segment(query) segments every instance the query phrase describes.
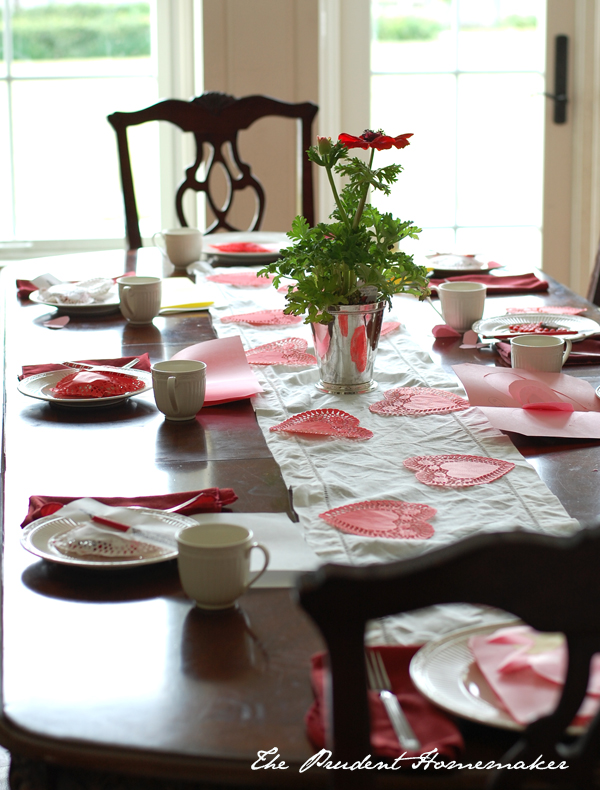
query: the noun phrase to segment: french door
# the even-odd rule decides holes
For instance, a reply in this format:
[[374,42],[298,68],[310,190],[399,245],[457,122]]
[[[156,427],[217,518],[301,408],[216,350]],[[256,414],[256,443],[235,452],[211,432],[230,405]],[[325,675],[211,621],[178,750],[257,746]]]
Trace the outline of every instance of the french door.
[[[339,98],[336,115],[327,101],[329,123],[350,132],[364,119],[364,127],[383,128],[390,134],[414,132],[410,147],[394,154],[405,169],[385,208],[423,228],[419,249],[456,249],[487,254],[501,262],[525,268],[537,266],[584,295],[600,236],[600,105],[595,99],[600,87],[600,4],[587,0],[344,0],[339,26]],[[567,98],[565,123],[554,123],[554,101],[543,94],[554,94],[556,36],[567,36]],[[365,67],[365,50],[369,51],[370,85],[361,91],[358,70]],[[337,0],[321,0],[321,13],[335,18]],[[333,70],[320,77],[331,98]],[[332,38],[326,39],[324,64],[332,60]],[[369,46],[365,26],[372,32]]]

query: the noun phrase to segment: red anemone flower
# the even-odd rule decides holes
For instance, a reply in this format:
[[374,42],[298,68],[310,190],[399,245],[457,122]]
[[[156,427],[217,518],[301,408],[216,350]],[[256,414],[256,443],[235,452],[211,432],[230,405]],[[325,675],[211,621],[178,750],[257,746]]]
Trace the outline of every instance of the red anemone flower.
[[371,130],[366,130],[359,138],[342,132],[338,137],[338,141],[343,143],[348,149],[357,148],[367,149],[372,148],[379,150],[391,149],[393,147],[400,149],[409,145],[409,137],[413,136],[412,133],[403,134],[396,137],[391,137],[384,134],[382,130],[376,132]]

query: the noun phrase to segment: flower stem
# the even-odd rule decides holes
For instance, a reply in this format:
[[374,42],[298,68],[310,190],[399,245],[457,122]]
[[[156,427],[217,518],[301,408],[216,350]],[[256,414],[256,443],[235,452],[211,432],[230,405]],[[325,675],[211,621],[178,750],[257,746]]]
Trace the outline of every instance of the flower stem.
[[[352,225],[352,229],[356,229],[361,219],[365,204],[370,184],[368,182],[365,186],[364,191],[358,205],[354,218]],[[371,147],[371,151],[369,163],[369,170],[372,170],[372,166],[374,157],[375,149]]]
[[334,198],[338,209],[346,226],[350,229],[350,223],[345,211],[341,203],[336,187],[333,177],[331,167],[326,165],[326,170]]

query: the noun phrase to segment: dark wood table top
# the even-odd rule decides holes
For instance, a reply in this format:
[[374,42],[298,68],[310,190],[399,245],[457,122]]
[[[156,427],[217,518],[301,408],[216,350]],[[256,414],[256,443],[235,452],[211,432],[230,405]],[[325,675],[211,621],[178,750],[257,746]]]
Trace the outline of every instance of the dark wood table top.
[[[247,401],[204,409],[195,423],[168,423],[155,408],[151,392],[109,409],[84,412],[57,409],[19,394],[15,386],[22,364],[149,353],[152,362],[168,358],[183,347],[215,337],[208,312],[157,317],[149,327],[129,327],[119,313],[103,317],[73,318],[65,328],[54,332],[41,325],[53,310],[16,299],[14,277],[30,278],[48,271],[68,279],[119,275],[137,265],[137,273],[170,275],[155,250],[140,250],[138,263],[117,252],[39,259],[9,266],[3,271],[5,306],[4,528],[1,743],[16,754],[50,764],[167,779],[237,782],[255,786],[325,786],[327,772],[298,773],[297,768],[314,752],[305,735],[303,717],[312,700],[308,671],[310,655],[322,647],[319,635],[286,590],[252,590],[242,598],[240,610],[214,616],[196,611],[182,592],[174,562],[127,571],[88,571],[51,565],[28,554],[19,543],[29,495],[127,496],[184,491],[213,486],[233,488],[239,499],[230,507],[233,512],[291,512],[288,492]],[[600,501],[598,443],[510,436],[572,516],[585,520],[598,514]],[[464,361],[482,362],[482,353],[459,349],[460,340],[432,340],[429,331],[440,320],[429,305],[406,299],[404,322],[416,341],[445,367]],[[553,283],[549,295],[492,297],[499,315],[509,303],[587,304],[566,289]],[[257,752],[275,746],[291,767],[282,780],[275,771],[251,771]],[[476,727],[472,742],[502,753],[506,734]],[[587,366],[567,370],[597,383],[599,368]],[[589,316],[600,319],[600,313],[592,307]]]

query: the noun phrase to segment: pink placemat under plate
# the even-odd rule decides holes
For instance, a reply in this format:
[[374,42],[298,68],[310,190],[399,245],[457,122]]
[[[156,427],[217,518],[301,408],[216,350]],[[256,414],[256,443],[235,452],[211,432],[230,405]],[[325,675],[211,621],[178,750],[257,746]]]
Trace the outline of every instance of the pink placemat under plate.
[[359,421],[356,417],[337,409],[321,409],[307,411],[294,416],[269,429],[273,432],[282,432],[362,439],[370,439],[374,435],[371,431],[359,426]]
[[420,456],[409,458],[404,461],[404,467],[416,472],[417,479],[426,485],[448,487],[465,487],[489,483],[498,479],[513,469],[516,464],[503,460],[470,455],[454,454],[432,456]]
[[320,514],[320,518],[341,531],[356,535],[367,537],[404,539],[429,539],[434,533],[434,528],[427,522],[436,514],[437,510],[425,504],[389,500],[375,500],[356,503],[329,510]]
[[206,276],[206,280],[217,283],[226,284],[242,287],[268,287],[272,282],[275,276],[263,276],[259,277],[255,272],[234,272],[230,273],[225,273]]
[[229,316],[225,316],[220,319],[223,323],[248,323],[254,325],[285,325],[302,323],[302,316],[285,315],[283,310],[272,309],[274,310],[265,310],[248,313]]
[[436,414],[443,414],[466,409],[470,407],[470,403],[465,399],[448,392],[438,389],[418,387],[407,387],[385,391],[384,399],[369,406],[369,411],[386,416],[403,416],[407,415],[414,416]]
[[278,365],[297,366],[316,365],[317,361],[316,357],[305,352],[309,342],[301,338],[292,337],[265,344],[246,351],[246,357],[249,363],[255,365]]

